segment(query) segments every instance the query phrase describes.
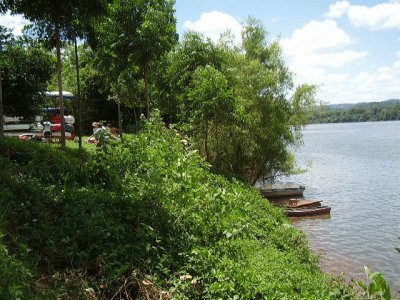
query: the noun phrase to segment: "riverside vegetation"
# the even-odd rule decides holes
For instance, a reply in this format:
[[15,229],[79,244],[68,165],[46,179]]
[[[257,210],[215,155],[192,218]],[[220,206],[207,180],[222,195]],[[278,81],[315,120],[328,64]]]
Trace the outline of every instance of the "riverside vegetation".
[[176,132],[165,128],[160,119],[155,118],[137,135],[127,136],[123,143],[107,146],[91,152],[69,149],[65,151],[46,145],[9,139],[0,139],[0,209],[2,238],[0,244],[0,299],[36,299],[40,298],[83,299],[256,299],[347,299],[355,292],[337,278],[323,274],[317,266],[317,260],[308,247],[304,234],[292,226],[280,209],[272,206],[251,186],[212,173],[207,163],[190,146],[183,146]]
[[330,123],[353,122],[383,121],[389,121],[400,120],[400,100],[393,99],[385,101],[368,103],[348,104],[327,105],[315,108],[310,117],[310,123]]
[[[284,62],[278,40],[270,41],[262,22],[250,17],[243,25],[242,44],[237,46],[232,35],[224,33],[217,44],[197,32],[188,32],[178,41],[173,0],[94,0],[89,2],[72,0],[11,0],[0,2],[0,13],[22,14],[34,23],[24,29],[24,37],[13,37],[10,30],[0,26],[0,67],[3,71],[4,113],[17,116],[23,108],[26,119],[32,119],[45,104],[44,90],[65,89],[77,94],[77,74],[81,75],[82,119],[84,129],[99,119],[117,125],[117,102],[123,113],[123,128],[135,135],[124,135],[123,143],[105,144],[95,151],[59,149],[45,145],[0,138],[0,299],[7,299],[228,299],[344,299],[354,297],[354,290],[337,278],[322,274],[317,265],[317,260],[308,247],[305,236],[291,225],[281,210],[270,205],[251,185],[261,177],[272,178],[295,171],[294,158],[289,149],[301,144],[301,128],[307,124],[310,110],[315,102],[316,86],[304,84],[295,87],[292,74]],[[143,112],[148,119],[156,108],[161,114],[141,128],[139,117]],[[83,43],[75,48],[70,44],[78,35]],[[180,135],[189,141],[188,147],[180,144]],[[54,65],[57,60],[57,75]]]

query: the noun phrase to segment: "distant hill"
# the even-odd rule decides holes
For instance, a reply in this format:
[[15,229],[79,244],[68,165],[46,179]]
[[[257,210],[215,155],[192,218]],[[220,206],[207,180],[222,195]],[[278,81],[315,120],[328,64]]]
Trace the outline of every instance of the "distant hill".
[[385,101],[377,102],[362,102],[358,103],[342,104],[330,104],[326,105],[327,108],[335,110],[347,110],[352,108],[356,106],[376,106],[383,107],[399,105],[400,103],[400,99],[390,99]]
[[400,120],[400,99],[391,99],[379,102],[365,102],[353,104],[331,104],[318,107],[313,111],[311,118],[311,123],[328,123],[351,122],[377,121],[396,120]]

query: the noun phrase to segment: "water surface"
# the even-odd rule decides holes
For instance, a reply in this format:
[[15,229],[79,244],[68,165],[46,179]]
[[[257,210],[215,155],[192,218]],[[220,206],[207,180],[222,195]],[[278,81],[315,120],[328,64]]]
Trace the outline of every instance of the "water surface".
[[323,203],[332,207],[331,218],[312,218],[293,221],[297,226],[305,231],[314,250],[321,255],[321,266],[323,270],[338,274],[345,272],[348,278],[366,279],[363,266],[368,266],[370,270],[382,272],[389,282],[395,295],[400,288],[400,254],[394,249],[400,245],[400,121],[393,122],[377,122],[309,125],[304,132],[304,144],[296,153],[298,163],[303,166],[311,160],[312,164],[307,173],[294,176],[289,179],[306,186],[305,197],[323,200]]

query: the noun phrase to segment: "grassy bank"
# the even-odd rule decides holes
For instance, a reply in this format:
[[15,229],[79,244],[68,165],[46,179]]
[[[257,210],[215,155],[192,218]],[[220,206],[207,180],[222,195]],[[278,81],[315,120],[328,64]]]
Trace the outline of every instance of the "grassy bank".
[[293,227],[280,209],[272,206],[252,187],[211,173],[209,168],[195,152],[183,146],[175,132],[166,129],[156,120],[137,135],[128,137],[124,143],[96,151],[79,153],[75,148],[64,152],[51,146],[8,139],[0,139],[0,223],[2,235],[0,243],[0,299],[24,298],[101,299],[207,299],[327,299],[342,298],[351,291],[338,280],[327,277],[318,268],[315,257],[309,249],[304,234]]

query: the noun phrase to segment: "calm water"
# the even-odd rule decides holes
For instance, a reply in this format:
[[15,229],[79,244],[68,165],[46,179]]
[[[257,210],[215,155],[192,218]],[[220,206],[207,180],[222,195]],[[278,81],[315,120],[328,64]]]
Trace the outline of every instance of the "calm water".
[[366,279],[364,272],[364,264],[372,270],[382,272],[390,283],[394,296],[400,289],[400,254],[394,249],[400,246],[400,122],[395,122],[383,122],[309,125],[304,133],[304,144],[296,154],[299,164],[304,166],[305,162],[312,161],[312,165],[307,173],[295,176],[289,180],[306,185],[305,197],[323,200],[323,203],[332,207],[330,218],[295,220],[296,225],[305,231],[314,250],[321,255],[321,266],[323,270],[337,274],[346,273],[348,278]]

